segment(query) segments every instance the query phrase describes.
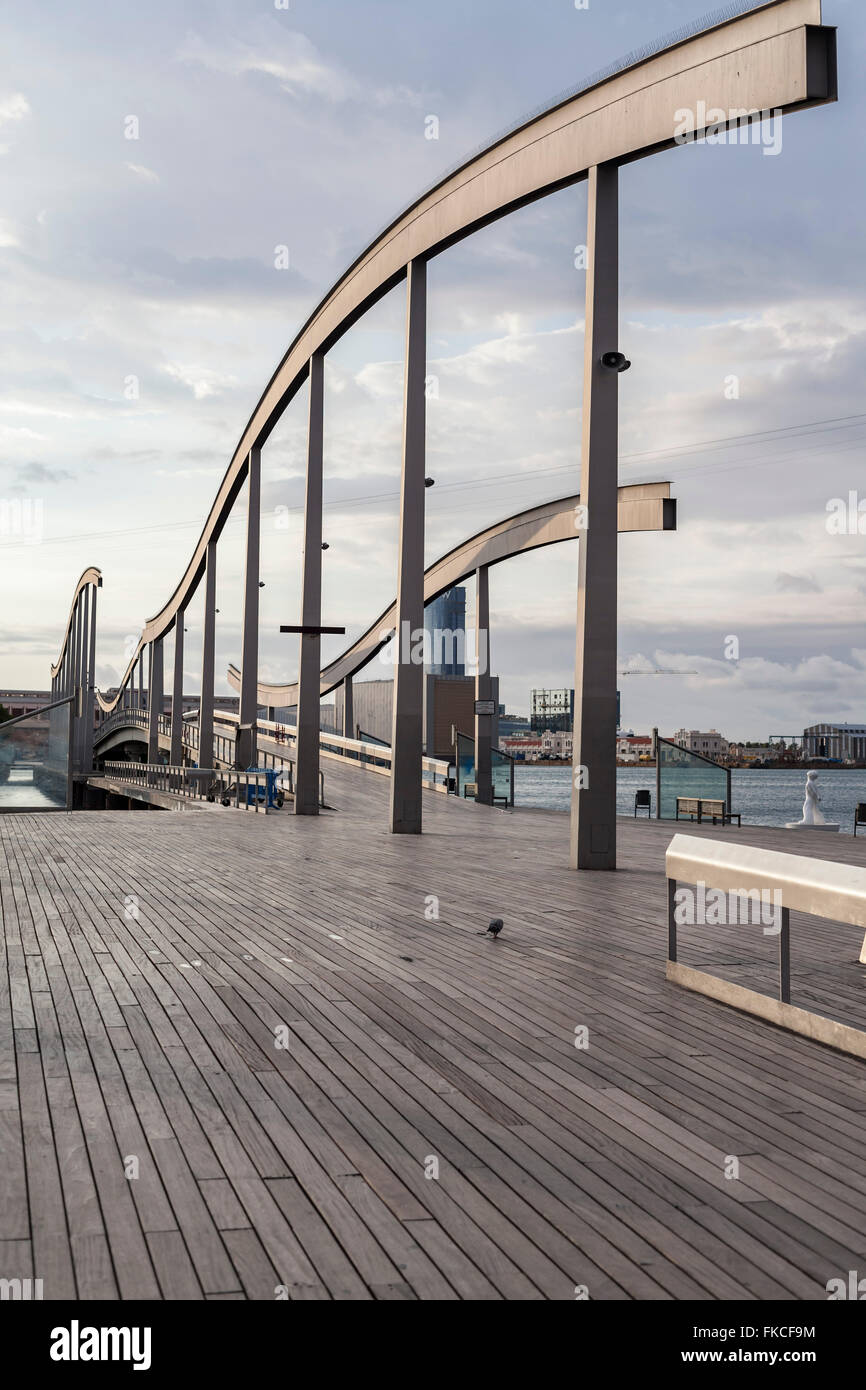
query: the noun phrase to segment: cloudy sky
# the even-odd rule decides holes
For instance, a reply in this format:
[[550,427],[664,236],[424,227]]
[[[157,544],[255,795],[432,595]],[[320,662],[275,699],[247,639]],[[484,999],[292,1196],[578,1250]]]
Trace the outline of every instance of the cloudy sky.
[[[547,0],[295,0],[284,10],[270,0],[6,2],[0,25],[0,688],[46,688],[76,579],[90,563],[102,568],[97,679],[106,688],[124,667],[124,644],[164,602],[180,577],[233,449],[268,378],[307,314],[378,229],[459,158],[602,65],[707,11],[708,0]],[[696,670],[697,676],[623,677],[623,719],[634,729],[716,726],[731,737],[763,738],[820,720],[866,720],[866,536],[828,532],[828,502],[866,494],[866,296],[863,269],[866,8],[860,0],[824,0],[824,22],[839,25],[840,103],[786,119],[780,153],[768,157],[760,146],[683,147],[623,169],[621,344],[634,363],[621,388],[621,481],[671,479],[679,504],[679,532],[622,539],[619,648],[622,665]],[[585,236],[585,190],[578,186],[499,222],[431,262],[428,353],[440,396],[428,404],[428,560],[491,521],[578,487],[584,277],[573,254]],[[394,596],[404,293],[398,288],[342,339],[327,360],[324,621],[359,633]],[[528,710],[530,685],[572,685],[577,547],[562,546],[501,565],[491,576],[493,662],[509,709]],[[297,648],[277,627],[298,620],[306,392],[291,404],[264,452],[262,672],[275,681],[295,677]],[[239,655],[242,505],[219,545],[218,672]],[[197,600],[188,617],[186,689],[196,690],[202,614]],[[435,114],[439,139],[424,138]]]

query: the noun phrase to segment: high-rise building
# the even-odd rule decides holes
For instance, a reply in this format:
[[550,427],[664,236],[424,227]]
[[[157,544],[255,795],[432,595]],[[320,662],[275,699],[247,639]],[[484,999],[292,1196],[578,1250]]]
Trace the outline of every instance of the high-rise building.
[[425,626],[431,659],[427,667],[428,674],[436,676],[466,676],[466,591],[464,587],[455,587],[446,591],[430,603],[425,610]]
[[574,689],[531,689],[531,727],[533,731],[540,732],[546,730],[565,732],[573,731],[574,717]]

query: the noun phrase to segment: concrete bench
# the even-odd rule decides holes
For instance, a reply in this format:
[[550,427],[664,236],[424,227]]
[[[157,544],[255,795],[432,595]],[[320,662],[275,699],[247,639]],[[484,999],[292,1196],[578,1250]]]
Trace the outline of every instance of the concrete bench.
[[721,819],[722,824],[730,823],[736,820],[739,827],[741,820],[740,813],[728,812],[725,800],[721,799],[700,797],[685,797],[677,796],[676,801],[676,820],[682,815],[687,815],[694,819],[700,824],[704,818],[711,818],[714,825]]
[[[666,853],[666,874],[668,882],[668,979],[801,1033],[866,1058],[866,1033],[790,1005],[790,913],[791,909],[862,928],[866,933],[866,868],[678,833],[672,838]],[[677,883],[696,884],[736,896],[741,903],[744,895],[774,894],[780,907],[779,952],[779,1001],[677,963]],[[866,965],[866,934],[858,959]]]

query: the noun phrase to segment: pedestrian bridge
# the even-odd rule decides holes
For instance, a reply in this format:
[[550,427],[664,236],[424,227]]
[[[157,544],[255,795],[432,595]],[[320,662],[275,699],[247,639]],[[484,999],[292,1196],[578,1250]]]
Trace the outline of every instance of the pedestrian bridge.
[[[673,513],[666,483],[651,484],[644,495],[618,485],[618,382],[630,363],[619,349],[618,246],[620,169],[632,162],[704,137],[750,143],[765,117],[799,112],[836,100],[835,30],[821,25],[821,0],[743,0],[600,72],[488,145],[438,183],[391,223],[337,281],[300,330],[266,387],[239,440],[182,577],[147,625],[111,699],[94,690],[96,595],[102,576],[88,569],[79,581],[52,681],[56,698],[75,697],[73,760],[80,777],[91,773],[94,755],[109,752],[148,715],[148,757],[155,762],[165,751],[175,767],[196,754],[201,767],[253,762],[273,734],[257,721],[257,708],[281,702],[298,707],[292,755],[296,813],[317,814],[320,800],[320,697],[342,682],[349,700],[351,678],[373,658],[391,629],[396,631],[388,825],[394,834],[421,832],[423,787],[431,781],[423,747],[423,668],[402,636],[423,629],[424,603],[462,576],[476,576],[479,635],[488,639],[488,566],[535,545],[577,536],[574,762],[582,770],[573,793],[570,847],[571,867],[608,869],[616,866],[615,790],[617,563],[619,529],[670,529]],[[427,263],[478,229],[535,200],[582,181],[587,182],[588,210],[580,481],[577,495],[503,521],[456,547],[425,574],[425,426]],[[325,362],[328,351],[376,302],[402,281],[406,286],[405,383],[396,599],[388,611],[324,671],[321,662],[322,509]],[[298,680],[271,687],[258,679],[261,455],[274,428],[303,385],[309,400],[301,614],[289,630],[299,634]],[[245,484],[247,499],[242,649],[230,677],[240,694],[236,732],[214,716],[216,570],[220,537]],[[205,590],[201,698],[194,731],[181,720],[184,614],[201,585]],[[479,672],[476,682],[475,747],[477,800],[492,802],[490,672]],[[173,720],[163,722],[164,641],[173,634]],[[94,706],[106,717],[93,744]]]

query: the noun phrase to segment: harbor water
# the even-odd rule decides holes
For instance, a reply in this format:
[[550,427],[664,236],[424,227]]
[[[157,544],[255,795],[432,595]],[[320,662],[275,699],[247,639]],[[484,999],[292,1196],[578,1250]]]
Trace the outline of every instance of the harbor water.
[[[784,826],[785,822],[800,820],[804,799],[805,772],[797,769],[732,769],[732,811],[741,813],[743,825]],[[568,812],[571,796],[571,767],[516,763],[515,768],[515,806]],[[839,821],[842,833],[852,834],[855,805],[866,800],[866,769],[823,769],[818,772],[818,789],[821,800],[820,809],[826,820]],[[652,795],[655,815],[656,768],[617,768],[617,813],[623,815],[633,815],[635,791],[646,788]]]

